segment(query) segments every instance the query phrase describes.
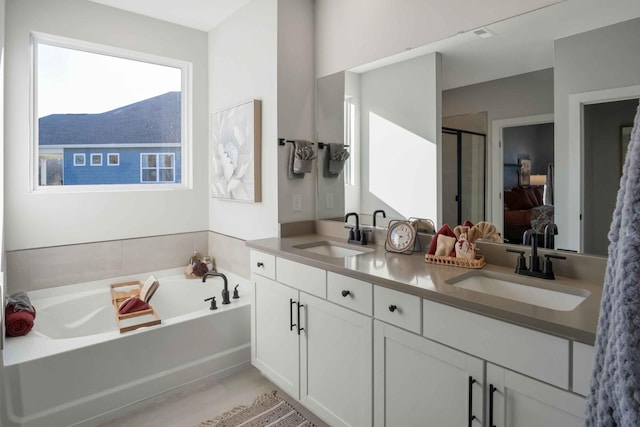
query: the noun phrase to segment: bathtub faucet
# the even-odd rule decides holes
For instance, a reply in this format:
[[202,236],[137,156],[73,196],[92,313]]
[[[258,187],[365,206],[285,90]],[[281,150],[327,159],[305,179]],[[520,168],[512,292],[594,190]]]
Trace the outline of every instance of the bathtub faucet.
[[206,282],[207,277],[211,276],[215,276],[220,277],[223,279],[224,283],[224,288],[222,291],[222,300],[223,298],[222,304],[230,304],[229,292],[228,287],[228,283],[227,278],[224,274],[216,272],[208,272],[203,275],[202,280],[203,283]]

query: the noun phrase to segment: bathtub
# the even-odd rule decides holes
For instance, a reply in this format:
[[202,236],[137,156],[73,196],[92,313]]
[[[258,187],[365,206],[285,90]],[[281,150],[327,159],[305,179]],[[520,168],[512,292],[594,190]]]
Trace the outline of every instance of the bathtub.
[[[28,292],[37,313],[34,329],[26,336],[6,339],[3,353],[2,384],[2,427],[64,426],[73,425],[90,426],[118,417],[129,411],[210,380],[244,369],[250,365],[250,317],[251,287],[247,280],[226,271],[230,292],[237,284],[240,298],[231,300],[231,304],[223,305],[221,295],[223,279],[211,276],[207,281],[185,279],[181,268],[152,273],[159,279],[160,287],[150,301],[163,321],[160,325],[145,327],[121,334],[117,328],[112,308],[109,284],[134,280],[145,281],[149,273]],[[202,301],[215,295],[219,310],[209,311],[209,302]]]

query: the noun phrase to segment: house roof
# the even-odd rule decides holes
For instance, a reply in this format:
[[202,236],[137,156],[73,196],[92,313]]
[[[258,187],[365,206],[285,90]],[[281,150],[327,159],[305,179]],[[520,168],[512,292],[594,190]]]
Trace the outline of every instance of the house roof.
[[99,114],[53,114],[39,119],[39,145],[83,145],[106,144],[131,144],[140,145],[181,143],[181,92],[169,92],[167,93]]

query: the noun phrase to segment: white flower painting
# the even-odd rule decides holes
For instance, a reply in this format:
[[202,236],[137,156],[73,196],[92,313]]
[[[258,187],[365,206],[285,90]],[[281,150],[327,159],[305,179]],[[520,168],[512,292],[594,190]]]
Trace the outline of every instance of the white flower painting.
[[213,114],[211,124],[212,133],[211,146],[211,164],[210,185],[211,197],[251,202],[260,202],[260,189],[261,101],[254,100]]

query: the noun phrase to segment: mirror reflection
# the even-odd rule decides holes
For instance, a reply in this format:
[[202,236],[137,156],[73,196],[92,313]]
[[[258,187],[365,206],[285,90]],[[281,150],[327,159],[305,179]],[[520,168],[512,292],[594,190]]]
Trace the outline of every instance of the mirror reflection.
[[318,141],[345,144],[351,155],[339,177],[323,178],[319,152],[317,218],[343,221],[345,212],[359,212],[363,223],[368,223],[375,209],[385,209],[388,219],[415,217],[430,218],[438,225],[484,220],[493,222],[510,243],[521,243],[523,230],[533,228],[541,237],[546,225],[557,224],[558,234],[553,237],[553,247],[606,256],[607,238],[626,147],[624,130],[631,127],[640,95],[640,2],[628,0],[569,0],[369,64],[318,79],[317,113]]

